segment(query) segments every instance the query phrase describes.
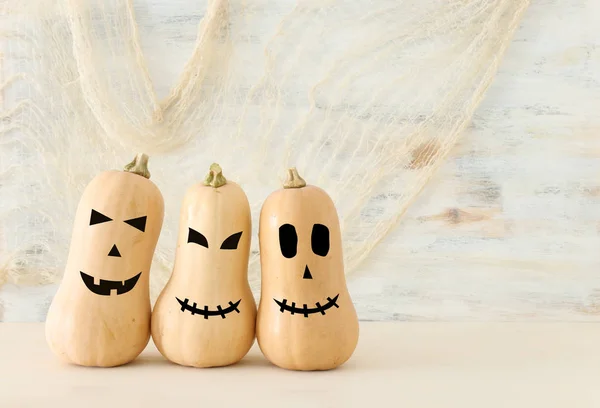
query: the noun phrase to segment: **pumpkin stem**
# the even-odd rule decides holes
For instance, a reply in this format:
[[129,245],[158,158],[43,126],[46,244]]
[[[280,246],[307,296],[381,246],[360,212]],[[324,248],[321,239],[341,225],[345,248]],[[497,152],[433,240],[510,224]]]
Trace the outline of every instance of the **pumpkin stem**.
[[210,167],[209,172],[204,180],[204,185],[213,187],[214,188],[218,188],[226,184],[227,182],[226,178],[223,176],[221,167],[217,163],[213,163]]
[[306,186],[306,182],[305,181],[298,173],[297,168],[293,167],[289,169],[288,168],[287,179],[282,186],[287,189],[290,188],[301,188]]
[[144,177],[148,179],[150,178],[150,173],[148,169],[148,162],[149,158],[147,154],[143,153],[138,153],[133,160],[124,167],[124,171],[130,172]]

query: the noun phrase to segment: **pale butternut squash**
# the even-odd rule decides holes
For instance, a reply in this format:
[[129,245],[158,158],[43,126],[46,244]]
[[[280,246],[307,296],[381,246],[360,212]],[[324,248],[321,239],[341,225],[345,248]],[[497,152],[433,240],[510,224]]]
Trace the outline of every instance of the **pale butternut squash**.
[[140,154],[122,171],[111,170],[100,173],[86,187],[79,202],[75,217],[69,253],[63,278],[48,311],[45,324],[46,340],[51,350],[63,360],[77,365],[106,367],[122,365],[135,359],[145,349],[150,337],[151,308],[149,294],[149,276],[152,259],[163,222],[164,210],[163,198],[157,186],[149,180],[150,174],[147,168],[148,155]]
[[328,370],[338,367],[350,358],[358,342],[359,330],[358,318],[348,290],[344,273],[342,243],[338,215],[333,202],[326,192],[318,187],[309,185],[298,175],[296,168],[291,168],[284,188],[269,195],[261,210],[259,225],[259,239],[261,270],[261,292],[257,320],[257,338],[260,349],[267,359],[279,367],[294,370]]
[[248,265],[251,237],[251,218],[249,202],[242,188],[234,182],[226,180],[218,164],[213,164],[204,182],[193,185],[185,194],[181,208],[178,242],[172,275],[157,300],[152,314],[152,338],[161,354],[169,360],[180,365],[196,367],[210,367],[231,365],[242,359],[250,349],[255,339],[256,304],[248,283]]

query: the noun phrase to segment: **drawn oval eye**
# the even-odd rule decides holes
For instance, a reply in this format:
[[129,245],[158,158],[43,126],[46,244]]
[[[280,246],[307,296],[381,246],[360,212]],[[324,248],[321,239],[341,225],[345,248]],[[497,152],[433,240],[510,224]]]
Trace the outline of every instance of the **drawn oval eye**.
[[315,254],[323,257],[327,255],[329,251],[330,247],[330,243],[329,230],[325,225],[319,224],[314,224],[311,235],[311,244],[312,250]]
[[208,248],[208,242],[205,236],[199,232],[189,227],[188,238],[187,242],[190,243],[194,243],[205,247]]
[[146,221],[147,217],[145,216],[141,216],[143,217],[140,217],[124,221],[124,222],[133,227],[143,232],[145,231]]
[[279,239],[281,252],[284,257],[289,259],[295,257],[297,250],[298,237],[294,226],[290,224],[285,224],[279,227]]
[[223,241],[222,245],[221,245],[220,249],[229,250],[233,250],[237,249],[240,238],[242,234],[242,232],[238,232],[238,233],[233,234]]

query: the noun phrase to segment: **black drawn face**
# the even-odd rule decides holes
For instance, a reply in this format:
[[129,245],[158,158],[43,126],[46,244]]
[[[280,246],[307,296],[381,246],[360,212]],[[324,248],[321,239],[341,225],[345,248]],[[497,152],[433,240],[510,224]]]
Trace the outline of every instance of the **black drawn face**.
[[[292,259],[297,255],[298,237],[295,227],[290,224],[285,224],[279,227],[279,241],[281,253],[285,258]],[[318,256],[323,257],[327,256],[330,249],[330,236],[328,227],[321,224],[314,224],[312,228],[311,237],[311,248],[313,253]],[[312,275],[307,265],[306,264],[303,274],[303,279],[313,279]]]
[[[128,279],[121,281],[100,279],[98,284],[95,284],[94,277],[80,270],[80,275],[86,287],[94,294],[105,296],[110,296],[113,290],[119,295],[124,294],[132,290],[135,286],[142,272]],[[90,216],[89,227],[93,227],[99,224],[114,222],[114,220],[101,212],[92,209]],[[122,221],[140,232],[145,232],[147,216],[142,216]],[[108,257],[122,258],[122,255],[115,243],[110,248],[107,254]]]
[[[339,308],[338,303],[339,293],[333,297],[327,297],[323,304],[316,302],[312,308],[303,302],[302,307],[297,307],[295,302],[288,303],[288,299],[285,298],[281,300],[273,299],[280,309],[280,313],[288,312],[292,315],[301,315],[307,318],[313,314],[318,314],[325,315],[327,310],[333,307]],[[298,246],[299,238],[295,227],[290,224],[284,224],[279,227],[279,244],[282,256],[287,259],[294,259],[298,254]],[[312,227],[310,239],[312,253],[319,257],[325,257],[329,254],[330,248],[330,232],[328,227],[322,224],[315,223]],[[303,262],[304,266],[303,270],[297,272],[302,273],[302,279],[308,279],[312,280],[313,276],[308,265]]]
[[336,305],[340,294],[338,294],[332,298],[327,296],[327,301],[322,306],[320,302],[315,302],[315,307],[310,307],[310,309],[306,303],[301,307],[296,307],[296,302],[292,302],[288,305],[288,299],[285,298],[281,301],[274,299],[275,303],[280,307],[280,312],[283,313],[287,311],[292,315],[299,314],[297,315],[302,315],[306,318],[313,314],[318,313],[325,315],[327,310],[332,307],[339,308],[339,305]]
[[[238,307],[241,302],[241,298],[235,302],[229,300],[229,305],[223,308],[221,305],[217,305],[214,309],[210,309],[208,305],[206,305],[202,308],[197,308],[197,302],[194,302],[191,306],[189,303],[190,299],[186,298],[183,301],[176,296],[176,301],[180,304],[182,313],[189,312],[192,316],[196,315],[201,316],[205,319],[214,316],[220,316],[224,320],[228,314],[234,312],[240,313]],[[207,249],[210,248],[208,239],[200,232],[188,226],[188,232],[187,243],[189,244],[198,245]],[[219,250],[237,250],[243,231],[240,231],[229,236],[222,241]]]
[[229,306],[223,308],[220,304],[214,309],[211,310],[206,304],[203,308],[198,308],[196,302],[193,303],[193,305],[189,305],[189,299],[187,298],[183,301],[176,297],[176,299],[181,306],[181,312],[189,311],[192,315],[196,315],[203,316],[205,320],[212,316],[221,316],[222,320],[226,318],[226,315],[234,311],[240,313],[238,309],[239,304],[241,303],[241,299],[236,302],[229,301]]
[[[208,249],[209,245],[207,238],[201,233],[190,227],[188,229],[188,236],[187,243],[197,244]],[[243,232],[241,231],[231,235],[224,240],[221,244],[220,249],[223,250],[236,250],[241,237]]]

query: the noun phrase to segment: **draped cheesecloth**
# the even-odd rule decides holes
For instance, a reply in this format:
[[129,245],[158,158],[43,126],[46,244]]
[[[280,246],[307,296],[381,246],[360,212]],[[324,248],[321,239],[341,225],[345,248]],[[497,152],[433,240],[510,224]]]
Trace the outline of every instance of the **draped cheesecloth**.
[[[350,274],[395,225],[458,140],[489,85],[529,0],[299,0],[214,0],[199,3],[200,22],[194,49],[181,73],[164,99],[158,96],[150,74],[152,67],[140,46],[147,33],[138,23],[132,0],[11,0],[2,4],[1,17],[0,211],[0,283],[40,284],[60,281],[68,252],[73,219],[82,190],[94,175],[106,169],[121,169],[138,152],[149,153],[151,177],[165,196],[166,214],[151,273],[152,296],[156,296],[170,274],[173,263],[181,199],[187,187],[203,179],[212,161],[220,164],[226,177],[239,183],[247,193],[254,212],[250,280],[256,291],[259,274],[257,228],[260,206],[268,194],[280,187],[288,167],[295,166],[307,182],[322,187],[331,195],[338,209],[342,228],[346,272]],[[160,35],[159,23],[152,30]]]

